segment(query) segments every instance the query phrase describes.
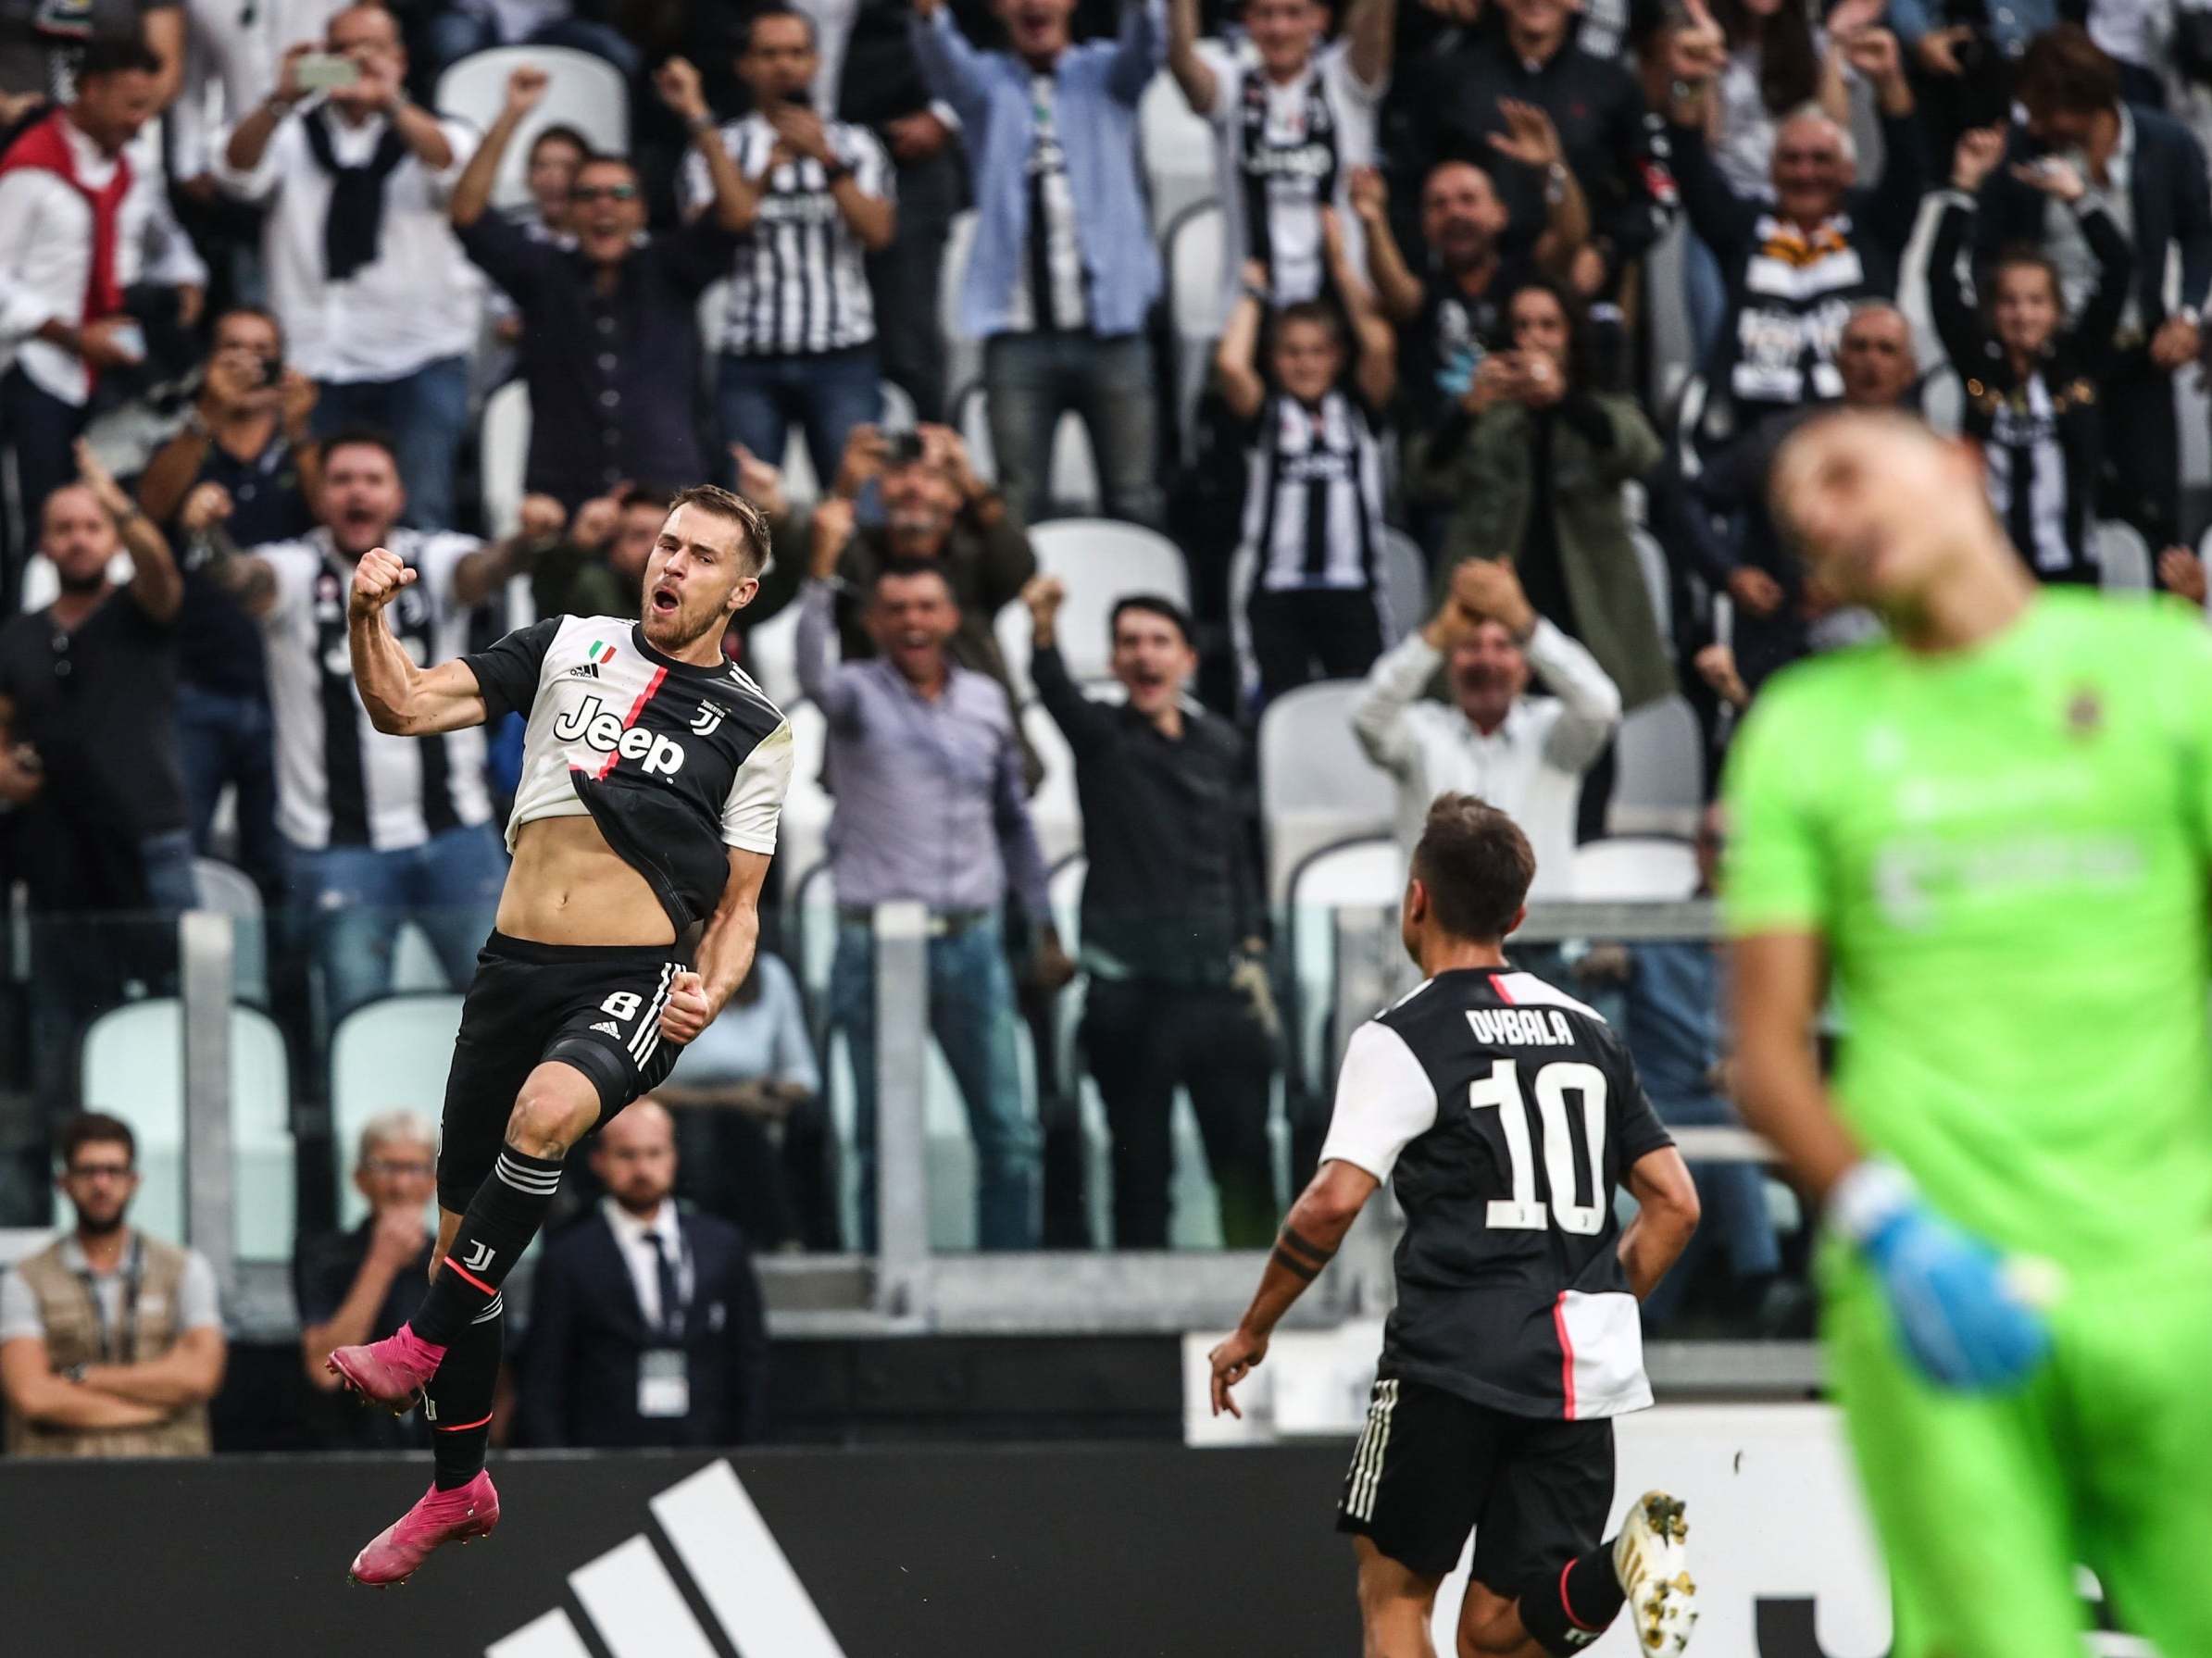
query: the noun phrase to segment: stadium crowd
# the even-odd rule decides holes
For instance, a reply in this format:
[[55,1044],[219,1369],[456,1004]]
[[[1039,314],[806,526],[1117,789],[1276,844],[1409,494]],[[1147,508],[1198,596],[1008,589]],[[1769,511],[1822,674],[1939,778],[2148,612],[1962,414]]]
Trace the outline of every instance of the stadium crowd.
[[[1286,944],[1300,891],[1268,806],[1273,767],[1338,750],[1401,857],[1435,793],[1464,789],[1511,812],[1538,851],[1537,899],[1575,899],[1590,845],[1662,828],[1682,842],[1652,897],[1706,893],[1721,829],[1705,810],[1733,724],[1776,669],[1870,628],[1807,581],[1766,513],[1765,472],[1786,433],[1831,403],[1922,413],[1980,445],[1992,508],[2039,578],[2206,594],[2183,484],[2212,286],[2212,12],[2175,0],[1926,5],[1919,0],[794,0],[794,4],[0,2],[0,885],[26,915],[0,1062],[0,1224],[43,1224],[56,1160],[80,1230],[8,1278],[0,1336],[14,1442],[200,1448],[222,1353],[206,1263],[152,1238],[123,1256],[94,1224],[135,1179],[129,1128],[95,1114],[80,1045],[95,1014],[176,987],[174,921],[225,864],[268,926],[267,994],[302,1102],[321,1100],[344,1021],[405,983],[403,933],[459,989],[497,900],[519,733],[376,734],[351,687],[343,610],[351,564],[381,544],[419,570],[392,623],[419,659],[442,660],[542,613],[631,617],[669,491],[712,478],[769,511],[776,556],[724,648],[814,732],[754,977],[658,1094],[596,1140],[582,1212],[541,1264],[516,1418],[535,1443],[567,1443],[585,1419],[706,1442],[757,1431],[764,1337],[747,1250],[869,1248],[873,1238],[874,904],[928,906],[929,1022],[967,1113],[980,1247],[1166,1246],[1179,1220],[1177,1091],[1186,1090],[1224,1244],[1263,1246],[1279,1216],[1278,1088],[1295,1182],[1329,1107]],[[344,1156],[369,1218],[299,1245],[303,1361],[396,1328],[419,1290],[435,1100],[408,1100],[331,1153],[323,1219]],[[1526,953],[1618,1014],[1663,1116],[1684,1126],[1731,1122],[1709,948],[1595,941]],[[1700,1169],[1733,1304],[1773,1310],[1782,1265],[1761,1176],[1740,1163]],[[167,1283],[161,1328],[112,1332],[78,1284]],[[1081,1078],[1104,1113],[1107,1212],[1088,1213]],[[830,1033],[850,1057],[850,1132],[832,1128]],[[806,900],[835,903],[808,973]],[[1080,904],[1055,890],[1080,848]]]

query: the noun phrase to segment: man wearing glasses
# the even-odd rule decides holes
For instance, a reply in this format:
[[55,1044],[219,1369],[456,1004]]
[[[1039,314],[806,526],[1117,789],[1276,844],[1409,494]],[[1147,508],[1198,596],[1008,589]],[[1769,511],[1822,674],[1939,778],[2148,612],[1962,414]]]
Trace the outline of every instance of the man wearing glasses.
[[712,185],[713,211],[673,231],[649,235],[637,171],[620,156],[587,156],[570,185],[569,236],[557,242],[538,241],[490,207],[504,155],[551,83],[546,70],[525,66],[510,74],[506,105],[455,187],[450,214],[466,254],[511,298],[524,324],[519,356],[532,414],[525,488],[557,501],[567,514],[632,481],[696,479],[719,471],[701,455],[688,396],[669,392],[695,383],[702,352],[696,319],[698,295],[726,272],[755,205],[718,133],[694,67],[678,57],[657,70],[655,83],[664,102],[687,125]]
[[411,1449],[419,1442],[411,1426],[385,1413],[361,1410],[342,1392],[340,1380],[325,1363],[333,1349],[379,1340],[394,1333],[415,1311],[427,1289],[432,1237],[428,1219],[435,1190],[436,1136],[427,1117],[397,1109],[379,1116],[363,1126],[353,1177],[355,1188],[369,1205],[369,1215],[351,1230],[303,1239],[294,1266],[305,1374],[317,1397],[312,1424],[317,1439],[329,1447],[349,1449]]
[[70,1121],[61,1136],[59,1186],[76,1214],[75,1228],[0,1278],[0,1390],[7,1407],[6,1448],[10,1457],[201,1456],[211,1450],[206,1404],[220,1386],[227,1355],[212,1268],[199,1253],[148,1238],[124,1223],[138,1184],[131,1128],[115,1117],[86,1113]]

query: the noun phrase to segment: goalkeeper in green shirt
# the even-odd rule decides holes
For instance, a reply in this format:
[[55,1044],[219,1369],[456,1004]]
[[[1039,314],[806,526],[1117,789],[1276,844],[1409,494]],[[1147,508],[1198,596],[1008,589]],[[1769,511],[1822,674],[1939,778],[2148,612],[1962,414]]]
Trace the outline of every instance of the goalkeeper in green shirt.
[[[2212,1656],[2212,1059],[2207,879],[2212,861],[2212,634],[2181,607],[2037,588],[1991,514],[1973,455],[1902,417],[1852,413],[1815,420],[1784,444],[1772,473],[1776,515],[1821,585],[1882,616],[1892,638],[1793,667],[1765,688],[1731,755],[1727,785],[1731,837],[1723,901],[1733,948],[1739,1073],[1744,1113],[1826,1209],[1823,1340],[1895,1589],[1896,1658],[2083,1658],[2087,1617],[2073,1567],[2093,1569],[2118,1622],[2172,1658]],[[1810,1035],[1831,982],[1847,1029],[1832,1078],[1822,1080]]]

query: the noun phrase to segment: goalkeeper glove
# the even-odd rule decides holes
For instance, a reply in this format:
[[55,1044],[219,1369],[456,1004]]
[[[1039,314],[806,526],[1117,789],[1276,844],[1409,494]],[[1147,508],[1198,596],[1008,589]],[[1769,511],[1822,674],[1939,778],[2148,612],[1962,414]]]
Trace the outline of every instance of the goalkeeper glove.
[[1867,1161],[1851,1169],[1831,1193],[1831,1215],[1873,1267],[1908,1353],[1918,1367],[1938,1385],[1959,1390],[1990,1391],[2010,1389],[2024,1381],[2047,1353],[2051,1340],[2045,1318],[1993,1249],[1932,1211],[1901,1171],[1886,1164]]

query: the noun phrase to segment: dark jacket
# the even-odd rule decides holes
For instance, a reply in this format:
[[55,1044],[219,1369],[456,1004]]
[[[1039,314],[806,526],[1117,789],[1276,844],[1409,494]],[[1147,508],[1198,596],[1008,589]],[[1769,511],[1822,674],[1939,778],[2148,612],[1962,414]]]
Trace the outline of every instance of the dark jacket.
[[1173,741],[1126,704],[1088,697],[1078,688],[1057,646],[1039,648],[1031,665],[1039,697],[1072,750],[1088,864],[1081,904],[1082,965],[1096,977],[1216,986],[1227,981],[1244,941],[1265,935],[1248,750],[1231,723],[1186,705],[1182,737]]
[[[1647,475],[1661,458],[1661,442],[1631,398],[1577,392],[1561,404],[1549,431],[1551,498],[1557,555],[1578,636],[1619,689],[1624,707],[1633,710],[1675,690],[1673,676],[1632,542],[1620,485]],[[1442,429],[1422,463],[1427,471],[1416,486],[1454,502],[1439,577],[1440,590],[1458,564],[1470,557],[1518,557],[1528,535],[1537,499],[1535,417],[1519,403],[1507,402]]]
[[[2181,305],[2203,309],[2212,290],[2212,193],[2205,154],[2194,135],[2181,123],[2156,111],[2130,104],[2127,108],[2136,132],[2129,192],[2133,218],[2134,289],[2145,337],[2169,315],[2164,293],[2169,249],[2178,246],[2181,258]],[[2010,176],[2010,166],[2034,154],[2034,144],[2021,127],[2013,128],[2005,162],[1992,171],[1981,191],[1978,246],[1986,254],[2018,242],[2041,246],[2043,241],[2047,197]]]
[[1531,72],[1513,51],[1501,26],[1487,19],[1451,45],[1418,60],[1393,95],[1392,122],[1402,125],[1403,142],[1391,146],[1402,162],[1392,193],[1409,221],[1427,170],[1441,159],[1470,159],[1495,178],[1518,243],[1532,243],[1546,221],[1545,178],[1537,170],[1502,162],[1487,139],[1506,131],[1498,100],[1519,99],[1543,108],[1558,131],[1567,164],[1588,199],[1593,243],[1606,254],[1609,272],[1646,251],[1665,227],[1674,200],[1667,168],[1653,153],[1643,90],[1620,62],[1582,50],[1574,30],[1553,57]]
[[647,1418],[638,1412],[641,1354],[664,1344],[647,1328],[628,1267],[606,1217],[595,1209],[551,1239],[536,1275],[519,1391],[519,1419],[531,1445],[594,1447],[707,1446],[751,1442],[762,1437],[767,1420],[768,1346],[761,1293],[744,1236],[727,1221],[682,1208],[678,1225],[695,1278],[683,1341],[691,1413],[683,1417]]
[[601,295],[590,263],[574,248],[535,240],[500,216],[488,212],[456,233],[467,255],[512,298],[524,321],[519,371],[530,391],[531,423],[526,487],[556,498],[569,512],[624,480],[692,480],[706,475],[693,393],[701,354],[696,302],[705,289],[726,273],[740,242],[707,216],[677,230],[653,234],[623,261],[613,293]]
[[[2096,583],[2100,577],[2087,537],[2101,471],[2105,439],[2100,384],[2113,367],[2115,330],[2127,299],[2133,260],[2131,246],[2111,216],[2088,198],[2079,222],[2098,260],[2098,284],[2071,327],[2063,328],[2029,376],[2019,376],[1989,326],[1971,279],[1950,280],[1978,217],[1972,199],[1946,192],[1930,256],[1930,295],[1933,324],[1962,385],[1962,432],[1988,449],[2022,426],[2029,381],[2040,378],[2052,408],[2050,431],[2063,456],[2066,565],[2057,567],[2024,542],[2022,527],[2007,524],[2018,550],[2043,579]],[[2003,517],[2006,504],[1993,503]]]

